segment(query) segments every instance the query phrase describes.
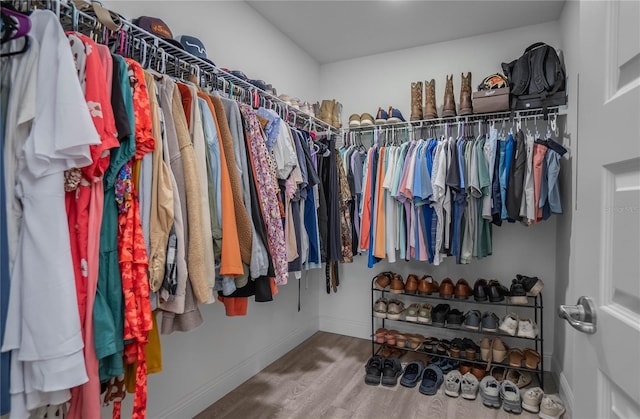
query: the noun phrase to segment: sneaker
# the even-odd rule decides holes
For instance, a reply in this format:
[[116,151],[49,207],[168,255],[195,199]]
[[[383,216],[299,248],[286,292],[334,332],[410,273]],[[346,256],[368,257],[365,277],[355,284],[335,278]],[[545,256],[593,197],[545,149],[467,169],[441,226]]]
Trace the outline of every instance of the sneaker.
[[528,386],[532,382],[533,378],[531,373],[527,371],[518,370],[514,369],[509,369],[506,375],[506,379],[514,383],[517,387],[521,389]]
[[458,329],[460,329],[462,322],[463,314],[460,310],[456,309],[451,309],[447,314],[446,316],[447,328]]
[[380,107],[379,106],[377,113],[376,112],[375,124],[384,124],[388,122],[388,120],[389,116],[387,112]]
[[464,399],[471,400],[476,400],[479,384],[479,382],[475,375],[470,372],[466,372],[462,377],[461,382],[461,394]]
[[512,382],[508,380],[504,380],[501,386],[500,391],[500,396],[503,402],[503,408],[505,412],[511,412],[515,414],[519,414],[522,412],[520,392],[518,387]]
[[402,376],[400,380],[400,384],[405,387],[409,387],[412,388],[416,386],[422,377],[422,374],[425,368],[425,366],[422,360],[415,360],[417,361],[410,362],[405,368]]
[[489,375],[482,379],[479,385],[479,391],[482,401],[483,405],[490,407],[499,408],[501,404],[500,393],[501,384],[493,377]]
[[481,322],[481,315],[480,311],[476,310],[471,310],[465,315],[464,320],[462,324],[462,328],[476,331],[479,330]]
[[432,306],[429,304],[422,304],[418,312],[418,321],[419,323],[423,323],[427,324],[432,322],[431,317]]
[[515,336],[517,331],[518,325],[518,319],[517,314],[511,313],[506,315],[505,315],[500,326],[499,325],[499,330],[508,335]]
[[517,336],[520,337],[534,339],[538,336],[538,327],[536,323],[529,319],[524,319],[518,321]]
[[392,358],[385,358],[383,362],[381,383],[383,386],[387,386],[391,387],[397,385],[398,378],[402,373],[402,367],[399,359],[394,357]]
[[512,304],[527,305],[528,301],[527,293],[525,289],[521,279],[516,278],[512,280],[512,283],[510,287],[510,292],[509,302]]
[[448,304],[438,304],[432,311],[431,315],[432,317],[432,323],[434,326],[443,327],[445,326],[445,323],[447,316],[448,311],[449,313],[450,307]]
[[555,395],[544,395],[541,400],[539,413],[539,417],[543,419],[559,419],[566,410],[563,403],[559,397]]
[[517,274],[516,278],[521,280],[525,290],[529,296],[537,296],[542,290],[544,286],[544,282],[536,277],[530,277],[523,275]]
[[[384,290],[390,285],[393,275],[391,272],[382,272],[375,277],[374,285],[374,289],[375,288],[379,290]],[[360,119],[359,115],[358,118],[358,124],[360,120]]]
[[539,387],[535,387],[525,391],[522,395],[522,408],[527,411],[534,413],[538,413],[540,409],[540,405],[542,398],[544,394],[543,390]]
[[379,385],[381,381],[382,370],[383,364],[383,359],[380,355],[375,355],[369,359],[365,367],[365,384],[370,385]]
[[498,331],[498,327],[500,322],[499,317],[495,313],[491,312],[485,312],[482,316],[481,322],[482,332],[488,332],[495,333]]
[[403,301],[398,300],[391,300],[388,304],[386,318],[390,320],[399,320],[401,315],[405,310]]
[[420,304],[416,303],[415,303],[413,304],[412,304],[406,309],[405,314],[405,320],[408,321],[413,322],[417,322],[418,320],[418,313],[420,308]]
[[376,300],[376,301],[374,305],[374,317],[386,319],[387,315],[388,301],[385,297],[381,297]]
[[444,393],[451,397],[458,397],[460,394],[462,376],[458,370],[452,370],[445,376],[444,383]]
[[389,107],[388,117],[387,121],[388,123],[392,123],[405,122],[405,120],[401,113],[398,109],[391,107]]

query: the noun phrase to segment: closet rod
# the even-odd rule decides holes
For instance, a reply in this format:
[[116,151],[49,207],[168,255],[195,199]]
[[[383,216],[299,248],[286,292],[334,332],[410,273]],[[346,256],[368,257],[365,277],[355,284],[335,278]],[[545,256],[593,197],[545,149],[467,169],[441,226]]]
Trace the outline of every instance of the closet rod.
[[411,128],[431,128],[457,124],[462,122],[466,123],[479,121],[492,122],[496,122],[514,120],[525,120],[554,115],[561,115],[559,106],[555,106],[546,109],[540,108],[524,110],[498,112],[449,117],[425,120],[380,124],[362,127],[349,127],[348,131],[365,133],[380,128],[384,130],[397,130]]
[[48,9],[56,13],[60,21],[66,20],[74,30],[95,38],[102,36],[107,38],[105,43],[116,53],[119,48],[131,53],[135,51],[140,55],[131,58],[142,59],[142,55],[150,54],[148,59],[155,64],[155,69],[159,72],[184,79],[184,72],[188,70],[195,76],[200,85],[210,83],[218,91],[221,82],[224,90],[225,86],[233,97],[243,97],[247,102],[254,103],[255,94],[260,98],[260,103],[277,111],[284,120],[291,124],[329,134],[339,135],[341,130],[334,127],[287,104],[279,98],[230,73],[225,71],[209,62],[197,57],[142,29],[120,16],[122,27],[117,31],[110,31],[103,27],[96,17],[76,8],[72,0],[65,2],[57,0],[36,1],[14,0],[13,4],[18,9],[26,12],[36,9]]

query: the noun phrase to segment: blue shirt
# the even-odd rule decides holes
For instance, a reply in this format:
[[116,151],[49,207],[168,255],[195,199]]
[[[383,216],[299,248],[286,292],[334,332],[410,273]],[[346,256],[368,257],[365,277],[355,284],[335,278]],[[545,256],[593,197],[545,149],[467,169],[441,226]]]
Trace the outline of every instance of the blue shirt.
[[[212,181],[213,181],[214,191],[217,197],[221,197],[221,177],[220,172],[221,160],[219,139],[216,125],[207,102],[203,98],[198,98],[198,101],[202,115],[203,128],[211,159]],[[222,225],[221,215],[222,211],[221,206],[221,199],[216,199],[216,216],[218,220],[218,224]]]

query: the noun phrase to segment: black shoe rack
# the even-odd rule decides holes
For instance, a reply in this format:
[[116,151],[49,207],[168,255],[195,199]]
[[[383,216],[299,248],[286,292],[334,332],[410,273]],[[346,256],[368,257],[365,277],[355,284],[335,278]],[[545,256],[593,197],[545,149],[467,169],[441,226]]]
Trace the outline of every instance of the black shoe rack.
[[[487,361],[481,360],[479,351],[475,360],[466,359],[463,355],[459,358],[433,352],[426,352],[421,344],[415,349],[376,342],[375,333],[378,328],[388,328],[388,322],[394,325],[393,329],[401,328],[407,324],[428,329],[429,337],[442,336],[442,331],[447,330],[456,334],[461,338],[466,337],[472,338],[477,345],[480,336],[491,338],[501,337],[508,340],[517,339],[528,343],[527,347],[534,349],[540,354],[540,362],[535,369],[522,366],[518,367],[509,365],[508,356],[501,363],[492,361],[491,366],[500,367],[531,372],[537,376],[540,387],[544,389],[543,374],[544,370],[543,307],[542,293],[534,297],[529,296],[527,304],[513,304],[508,302],[508,295],[501,302],[477,302],[471,294],[467,299],[442,297],[436,292],[432,294],[391,293],[389,287],[382,290],[374,286],[376,277],[374,277],[371,284],[371,310],[372,326],[371,330],[372,348],[372,355],[378,354],[384,346],[410,352],[415,352],[430,356],[450,359],[464,363],[483,366],[487,366]],[[532,310],[534,322],[539,326],[539,333],[535,338],[519,337],[506,334],[499,330],[494,332],[466,329],[462,327],[450,328],[430,324],[404,320],[406,309],[411,303],[427,303],[432,305],[433,310],[437,304],[445,303],[464,312],[473,309],[504,308],[505,315],[509,307]],[[375,317],[375,303],[379,297],[386,297],[390,301],[394,299],[401,300],[405,305],[405,311],[398,320]]]

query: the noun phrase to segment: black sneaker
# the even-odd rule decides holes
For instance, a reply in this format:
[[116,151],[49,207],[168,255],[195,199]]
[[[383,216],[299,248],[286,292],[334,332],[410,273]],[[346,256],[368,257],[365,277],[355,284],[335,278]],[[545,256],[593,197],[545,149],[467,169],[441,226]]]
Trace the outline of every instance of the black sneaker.
[[402,373],[402,367],[400,362],[398,358],[385,358],[383,362],[382,377],[381,381],[383,386],[396,386],[399,377]]
[[370,385],[379,385],[381,381],[381,378],[384,358],[378,355],[375,355],[369,359],[365,367],[365,384]]
[[447,304],[438,304],[432,311],[431,315],[432,317],[432,325],[440,327],[444,327],[447,317],[447,315],[450,310],[450,306]]
[[524,275],[516,275],[517,279],[521,280],[525,290],[529,296],[536,296],[540,293],[544,286],[543,281],[536,277],[529,277]]
[[463,317],[463,313],[459,310],[457,309],[453,309],[448,312],[446,317],[447,325],[448,328],[459,329],[461,326]]
[[510,294],[508,289],[504,285],[500,284],[497,280],[491,280],[488,284],[488,293],[489,301],[493,303],[498,302],[504,301],[504,298]]
[[523,284],[522,279],[518,278],[512,280],[512,283],[510,289],[510,296],[509,300],[511,304],[521,304],[523,305],[528,303],[527,293]]

